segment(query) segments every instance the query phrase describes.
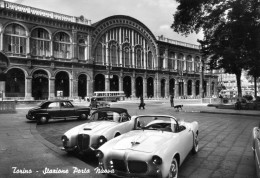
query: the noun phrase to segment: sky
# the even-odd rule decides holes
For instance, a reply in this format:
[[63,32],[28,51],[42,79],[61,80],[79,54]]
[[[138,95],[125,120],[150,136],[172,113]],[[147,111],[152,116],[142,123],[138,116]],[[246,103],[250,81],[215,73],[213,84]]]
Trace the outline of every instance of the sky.
[[7,1],[21,4],[50,11],[78,17],[82,15],[93,23],[94,23],[107,17],[115,15],[126,15],[135,18],[140,21],[148,27],[156,37],[162,35],[167,38],[184,42],[198,45],[197,39],[203,39],[203,33],[196,34],[192,34],[186,37],[173,31],[170,27],[173,22],[173,15],[175,12],[178,5],[175,0],[5,0]]

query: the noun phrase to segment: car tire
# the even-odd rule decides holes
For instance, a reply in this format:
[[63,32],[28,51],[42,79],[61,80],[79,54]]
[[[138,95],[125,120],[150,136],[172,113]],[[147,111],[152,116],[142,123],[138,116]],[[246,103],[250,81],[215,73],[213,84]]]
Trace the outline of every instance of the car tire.
[[79,119],[82,120],[86,120],[88,117],[89,116],[84,113],[82,113],[81,115],[80,113]]
[[49,120],[47,116],[39,116],[39,118],[37,120],[37,124],[44,124],[48,123],[48,119]]
[[195,134],[194,139],[193,148],[192,149],[192,153],[195,154],[198,152],[199,148],[198,134],[199,133]]
[[177,158],[173,158],[172,162],[171,163],[169,173],[168,178],[177,178],[178,176],[178,170],[179,166],[178,168],[178,163],[176,159]]

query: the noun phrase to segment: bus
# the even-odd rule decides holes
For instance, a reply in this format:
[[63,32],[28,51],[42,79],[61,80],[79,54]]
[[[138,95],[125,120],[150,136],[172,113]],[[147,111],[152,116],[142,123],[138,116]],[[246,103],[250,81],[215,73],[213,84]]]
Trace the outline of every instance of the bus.
[[92,98],[94,98],[98,101],[110,101],[115,102],[120,100],[124,100],[125,99],[125,95],[124,91],[96,91],[98,92],[94,92],[94,94]]

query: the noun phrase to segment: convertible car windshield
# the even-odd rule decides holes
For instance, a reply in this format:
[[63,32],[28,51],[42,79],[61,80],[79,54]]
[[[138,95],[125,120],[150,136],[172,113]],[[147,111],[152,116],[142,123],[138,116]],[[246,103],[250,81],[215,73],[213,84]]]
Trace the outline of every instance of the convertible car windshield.
[[129,115],[128,114],[123,112],[124,113],[121,113],[113,111],[98,111],[100,112],[93,113],[93,114],[90,119],[90,120],[95,121],[107,121],[118,122],[122,122],[129,121],[130,119]]
[[165,116],[141,116],[136,119],[136,129],[151,130],[159,130],[164,131],[175,132],[177,124],[177,123],[173,118]]

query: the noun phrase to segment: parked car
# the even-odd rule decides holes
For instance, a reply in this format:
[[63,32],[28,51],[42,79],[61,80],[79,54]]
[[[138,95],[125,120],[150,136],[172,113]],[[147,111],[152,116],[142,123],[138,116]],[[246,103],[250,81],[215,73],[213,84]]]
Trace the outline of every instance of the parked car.
[[76,118],[84,120],[87,119],[90,114],[90,108],[88,107],[83,107],[75,106],[68,100],[55,100],[51,101],[47,101],[43,102],[37,107],[33,108],[29,110],[27,115],[26,116],[27,119],[32,120],[36,120],[38,124],[43,124],[47,123],[50,119],[59,119],[72,118]]
[[61,149],[70,152],[76,152],[85,153],[92,150],[96,150],[98,148],[107,141],[131,130],[134,128],[134,123],[131,119],[131,117],[128,113],[126,109],[120,108],[101,108],[93,112],[88,122],[75,127],[71,129],[64,134],[61,139],[63,143],[63,148]]
[[107,142],[99,148],[96,152],[99,162],[99,168],[105,170],[110,174],[122,177],[161,177],[166,178],[171,177],[177,177],[179,168],[190,151],[197,153],[199,148],[198,143],[198,122],[195,121],[191,123],[177,120],[175,117],[167,115],[143,115],[134,117],[135,125],[134,130],[113,139]]
[[253,129],[252,136],[253,140],[252,147],[255,160],[256,169],[257,173],[257,177],[260,178],[260,161],[259,163],[260,159],[260,123],[258,127],[254,127]]
[[90,106],[89,104],[90,109],[95,109],[107,107],[110,107],[110,104],[109,103],[105,101],[99,100],[99,98],[94,98],[94,97],[90,99]]

